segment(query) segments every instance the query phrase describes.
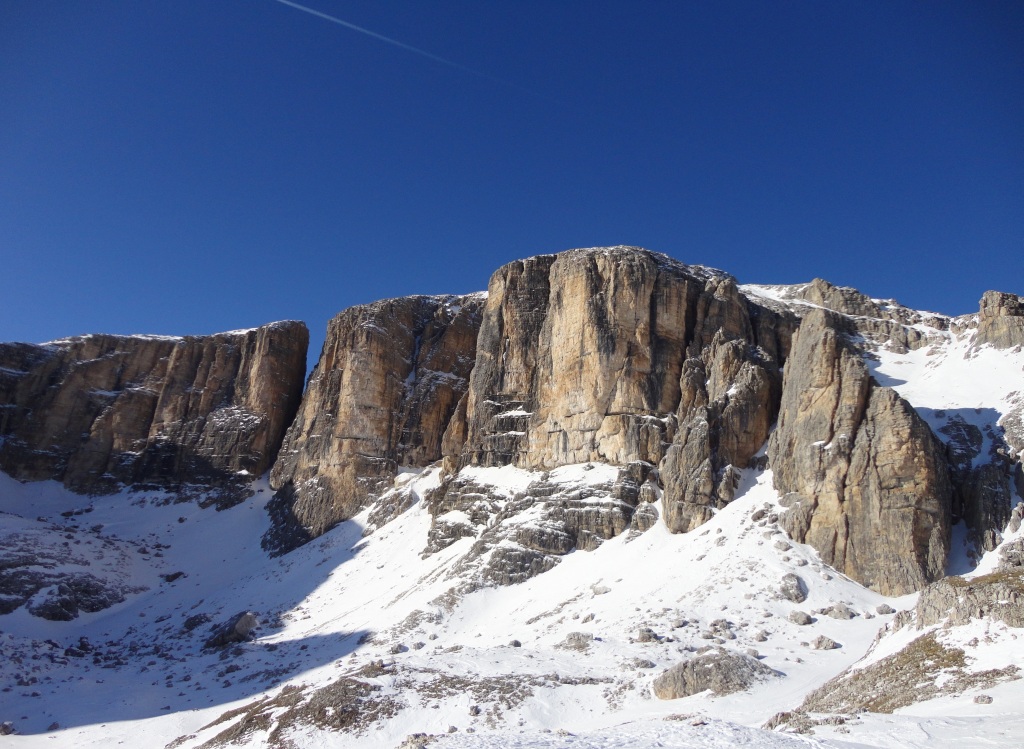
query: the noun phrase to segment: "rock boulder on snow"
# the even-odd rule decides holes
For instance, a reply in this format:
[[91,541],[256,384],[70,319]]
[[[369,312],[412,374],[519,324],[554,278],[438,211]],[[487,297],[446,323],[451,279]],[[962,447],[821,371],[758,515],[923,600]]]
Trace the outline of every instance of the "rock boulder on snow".
[[653,682],[652,687],[656,697],[665,700],[691,696],[709,690],[719,697],[744,690],[757,682],[782,675],[753,657],[743,654],[717,651],[704,654],[676,665],[659,675]]

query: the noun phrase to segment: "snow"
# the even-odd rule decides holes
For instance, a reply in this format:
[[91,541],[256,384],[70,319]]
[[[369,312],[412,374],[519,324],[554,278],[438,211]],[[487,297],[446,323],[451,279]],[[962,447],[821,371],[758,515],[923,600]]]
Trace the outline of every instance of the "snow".
[[[66,622],[44,621],[20,609],[0,619],[0,721],[12,720],[19,735],[0,739],[3,746],[56,747],[163,746],[183,736],[182,747],[199,747],[239,718],[216,719],[290,687],[320,688],[353,673],[402,706],[396,715],[361,732],[331,733],[306,724],[286,734],[299,747],[397,747],[412,733],[433,733],[438,749],[470,747],[553,748],[878,747],[886,749],[1024,746],[1024,681],[1002,683],[984,691],[994,702],[976,704],[977,690],[918,703],[890,715],[862,714],[840,726],[817,726],[813,738],[760,729],[776,713],[798,707],[808,693],[847,668],[871,665],[925,633],[911,627],[877,636],[894,618],[874,613],[883,602],[898,610],[914,607],[916,595],[890,599],[866,589],[825,565],[811,547],[793,543],[769,517],[780,510],[770,471],[742,470],[736,499],[691,534],[671,534],[661,521],[644,534],[627,531],[592,550],[567,553],[551,571],[506,588],[468,587],[463,559],[477,539],[468,536],[433,554],[424,553],[432,520],[471,525],[471,517],[457,510],[432,519],[422,498],[441,484],[441,468],[401,469],[389,498],[410,496],[409,509],[379,528],[370,525],[371,508],[283,558],[269,559],[260,547],[272,491],[263,478],[253,481],[254,497],[220,513],[154,490],[84,498],[53,482],[22,483],[0,473],[0,550],[29,542],[53,555],[55,570],[80,570],[139,589],[110,608]],[[1020,353],[973,346],[969,336],[928,330],[935,343],[905,354],[866,342],[872,374],[882,384],[894,387],[938,430],[955,414],[983,431],[982,462],[1001,437],[998,422],[1020,407],[1024,368]],[[756,655],[782,676],[729,696],[699,695],[665,702],[652,697],[652,678],[708,645]],[[513,467],[466,467],[459,476],[510,500],[541,480],[570,489],[613,485],[621,468],[593,461],[540,472]],[[966,650],[970,671],[1024,665],[1024,631],[983,620],[934,630],[943,643]],[[201,649],[210,626],[249,609],[262,621],[255,640],[220,654]],[[957,527],[949,571],[975,575],[996,569],[997,553],[988,553],[976,566],[965,550],[966,529]],[[808,600],[795,605],[776,593],[784,575],[792,573],[807,583]],[[743,292],[793,305],[786,287],[742,286]],[[83,636],[97,647],[97,659],[63,655]],[[545,522],[540,500],[515,518],[520,525]],[[567,634],[585,632],[594,638],[583,651],[564,648]],[[820,611],[842,602],[857,614],[850,620],[833,619]],[[807,645],[821,634],[841,644],[836,650],[818,651]],[[794,609],[813,614],[812,624],[799,627],[787,618]],[[714,642],[711,624],[722,619],[730,636]],[[260,747],[268,732],[260,729],[240,744]],[[184,624],[198,614],[211,619],[190,631]],[[385,667],[368,676],[361,670],[379,660]],[[647,627],[658,635],[652,643],[637,637]],[[520,407],[503,415],[530,416]]]

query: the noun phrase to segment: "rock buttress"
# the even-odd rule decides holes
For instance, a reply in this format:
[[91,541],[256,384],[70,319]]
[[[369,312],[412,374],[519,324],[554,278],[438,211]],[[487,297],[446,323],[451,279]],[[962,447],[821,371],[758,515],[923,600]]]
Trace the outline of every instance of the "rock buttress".
[[482,295],[462,296],[417,296],[386,300],[347,309],[331,320],[320,359],[310,378],[299,412],[289,430],[271,475],[271,486],[278,491],[271,509],[276,522],[264,545],[274,553],[286,551],[324,532],[337,523],[351,517],[392,480],[401,466],[422,467],[440,458],[443,434],[466,388],[474,360]]
[[804,318],[794,340],[792,354],[787,362],[778,424],[769,444],[769,457],[777,490],[789,508],[783,521],[794,539],[814,546],[827,563],[861,583],[888,595],[908,594],[943,576],[949,542],[952,492],[943,447],[913,408],[890,388],[880,387],[871,379],[863,361],[848,339],[845,320],[832,312],[815,309]]

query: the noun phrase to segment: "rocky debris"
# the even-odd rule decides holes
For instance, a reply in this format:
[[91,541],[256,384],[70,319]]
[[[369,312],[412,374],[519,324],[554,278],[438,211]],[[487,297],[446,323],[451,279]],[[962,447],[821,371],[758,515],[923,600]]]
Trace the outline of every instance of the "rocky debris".
[[246,642],[252,639],[253,631],[260,625],[256,613],[249,611],[244,611],[237,614],[226,621],[211,628],[211,634],[202,647],[209,649],[222,648],[231,644]]
[[785,599],[795,603],[801,603],[806,600],[808,591],[806,584],[799,576],[793,573],[786,573],[783,577],[779,589],[779,594]]
[[975,696],[973,702],[976,704],[992,704],[993,699],[990,695],[984,694],[980,694]]
[[788,619],[790,622],[802,626],[813,624],[814,620],[808,613],[799,610],[795,610],[789,613]]
[[849,340],[849,325],[835,314],[815,308],[802,321],[787,364],[778,425],[768,445],[775,485],[789,509],[781,521],[795,541],[812,545],[825,562],[865,585],[888,595],[905,594],[943,576],[950,532],[952,492],[943,448],[913,408],[890,388],[880,387],[870,377],[865,364]]
[[658,676],[653,682],[652,686],[655,696],[662,700],[676,699],[693,695],[709,690],[716,696],[723,696],[747,689],[757,682],[782,675],[749,655],[720,651],[712,651],[675,665]]
[[17,733],[14,727],[13,721],[5,721],[0,724],[0,736],[4,736],[13,735]]
[[512,495],[481,482],[466,472],[448,478],[425,498],[432,520],[424,555],[435,553],[463,538],[475,538],[476,542],[459,561],[454,572],[464,576],[473,568],[478,568],[477,581],[486,584],[515,584],[554,567],[562,556],[574,550],[593,551],[604,540],[614,537],[633,527],[632,520],[635,507],[650,505],[640,499],[653,493],[653,469],[649,464],[634,462],[617,469],[601,465],[583,482],[561,478],[546,472],[535,472],[536,479]]
[[[126,590],[88,574],[77,574],[71,575],[61,574],[59,582],[39,590],[25,602],[25,608],[32,615],[52,621],[70,621],[78,617],[80,612],[90,613],[100,611],[124,600]],[[32,582],[32,586],[39,584],[37,580]]]
[[271,512],[275,522],[263,545],[276,554],[292,549],[355,514],[391,483],[400,467],[423,467],[441,458],[443,436],[466,389],[474,362],[482,299],[480,295],[461,296],[417,296],[386,300],[346,309],[330,321],[321,357],[312,374],[298,413],[287,434],[271,476],[271,485],[277,492]]
[[21,480],[57,479],[76,492],[97,494],[112,493],[123,485],[154,484],[170,488],[187,482],[229,487],[237,502],[238,486],[269,469],[301,397],[309,332],[301,322],[277,322],[252,330],[197,337],[169,338],[150,336],[89,335],[43,344],[0,344],[0,469]]
[[[132,545],[96,536],[90,532],[79,534],[66,532],[61,526],[35,521],[12,520],[0,529],[0,614],[10,613],[23,606],[32,615],[54,621],[71,621],[81,614],[98,612],[124,600],[126,596],[146,589],[131,585],[131,561]],[[97,558],[105,560],[98,565]]]
[[890,713],[902,707],[944,695],[960,694],[967,690],[990,687],[1000,682],[1019,678],[1016,666],[978,671],[969,669],[965,652],[960,648],[943,644],[935,633],[928,633],[918,638],[896,653],[866,666],[855,665],[811,693],[800,707],[798,713],[840,713],[851,714],[866,711],[882,713]]
[[884,604],[879,604],[876,608],[876,613],[880,615],[888,615],[896,613],[896,610],[888,604],[882,603]]
[[1024,345],[1024,298],[1013,294],[991,291],[987,291],[982,297],[979,304],[978,327],[973,341],[974,345],[991,345],[999,349],[1006,349]]

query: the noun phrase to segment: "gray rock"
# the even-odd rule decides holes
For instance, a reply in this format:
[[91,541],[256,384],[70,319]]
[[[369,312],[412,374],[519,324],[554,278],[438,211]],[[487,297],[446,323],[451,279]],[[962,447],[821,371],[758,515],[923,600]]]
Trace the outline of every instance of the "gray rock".
[[757,682],[782,675],[755,659],[743,654],[717,651],[706,653],[672,667],[656,678],[652,685],[655,696],[664,700],[685,697],[711,690],[717,697],[744,690]]
[[816,650],[827,650],[836,649],[840,647],[838,643],[832,639],[824,635],[820,635],[811,642],[811,647]]
[[254,612],[248,611],[238,613],[226,621],[213,627],[210,636],[204,644],[203,648],[220,648],[232,644],[245,642],[251,639],[253,632],[259,624],[257,616]]
[[793,573],[786,573],[783,577],[780,585],[779,592],[784,599],[797,603],[802,603],[807,599],[808,589],[806,583],[797,575]]
[[794,609],[788,616],[789,621],[802,626],[811,624],[814,620],[808,613]]
[[896,613],[896,610],[888,604],[884,603],[876,606],[876,612],[880,615],[888,615]]
[[588,632],[570,632],[561,644],[564,649],[578,650],[582,651],[588,649],[594,639],[593,634]]
[[980,694],[975,696],[973,700],[975,704],[990,704],[993,702],[993,698],[987,694]]
[[827,608],[823,613],[834,619],[847,620],[854,618],[855,614],[845,603],[836,603]]

